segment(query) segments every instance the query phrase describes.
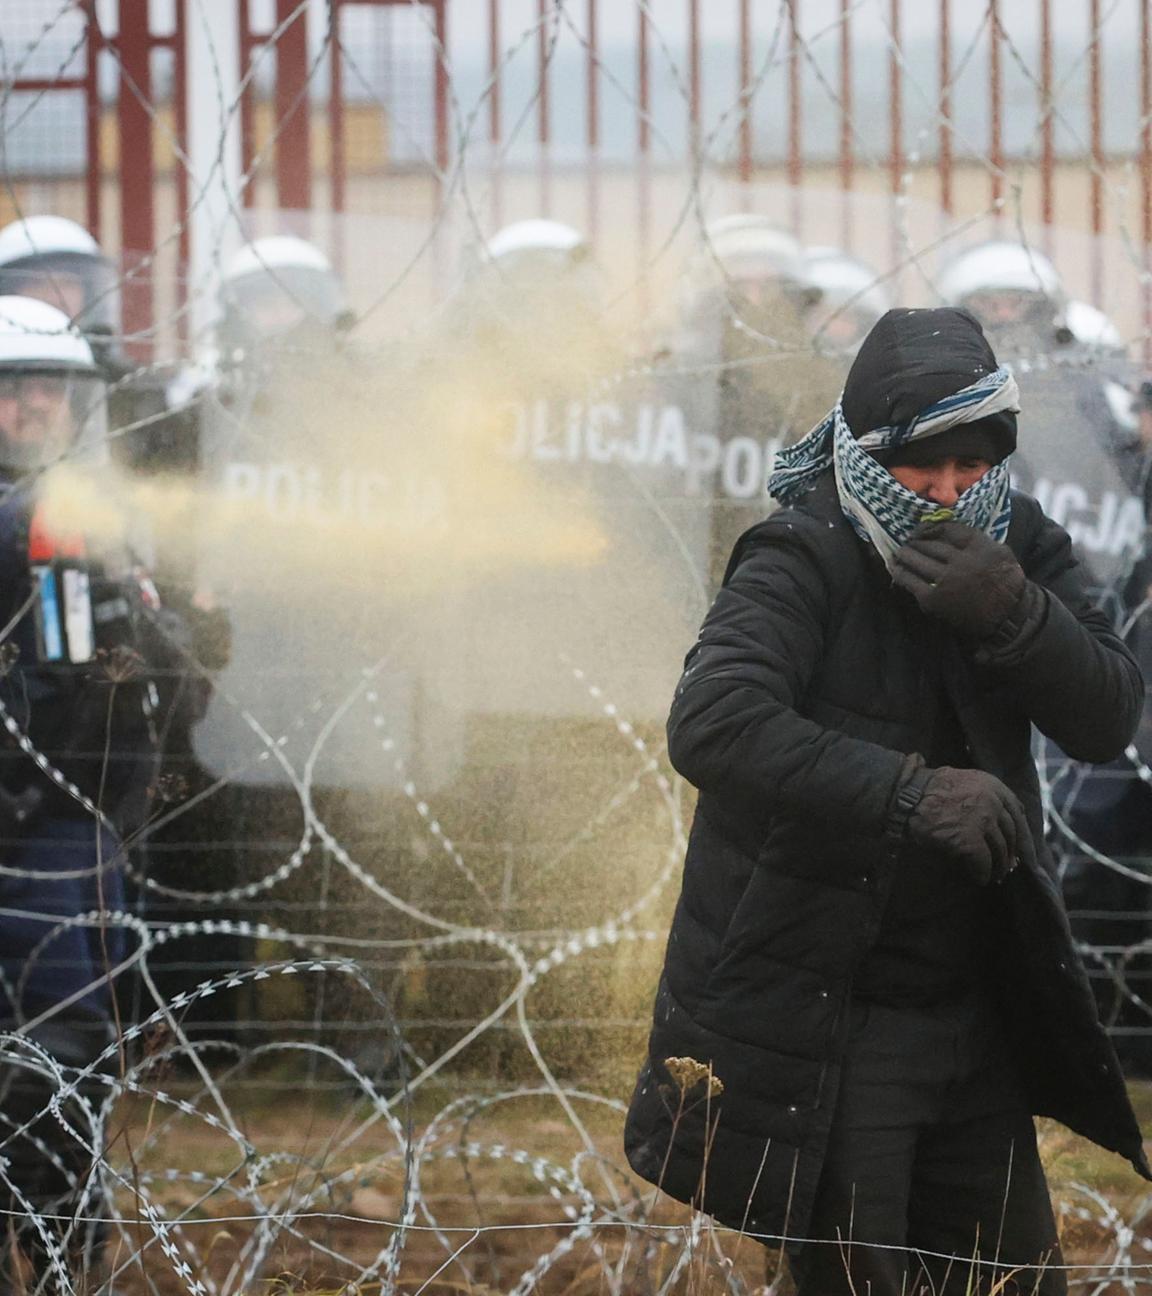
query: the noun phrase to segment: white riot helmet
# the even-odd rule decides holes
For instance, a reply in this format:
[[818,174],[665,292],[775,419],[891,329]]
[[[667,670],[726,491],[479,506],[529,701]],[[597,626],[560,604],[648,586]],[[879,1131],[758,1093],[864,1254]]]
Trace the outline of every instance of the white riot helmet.
[[946,304],[968,308],[994,340],[998,337],[1029,339],[1046,349],[1061,339],[1068,296],[1053,264],[1041,251],[1029,245],[1005,241],[993,241],[967,249],[946,265],[937,282],[937,288]]
[[809,305],[814,297],[808,287],[804,253],[799,241],[768,218],[753,214],[734,214],[712,222],[705,229],[705,246],[698,260],[698,269],[714,275],[717,269],[742,296],[755,301],[761,294],[763,285],[776,285]]
[[0,467],[9,471],[24,472],[46,467],[64,458],[82,457],[86,462],[103,461],[107,453],[105,387],[103,374],[86,339],[61,310],[33,298],[9,295],[0,297]]
[[326,256],[311,243],[293,236],[272,236],[254,240],[235,254],[223,272],[220,289],[221,329],[226,350],[286,342],[301,334],[337,334],[349,325],[349,316],[344,288]]
[[602,309],[601,282],[587,242],[577,229],[556,220],[533,218],[510,223],[468,255],[461,290],[452,303],[457,326],[469,331],[478,330],[490,337],[515,338],[538,354],[544,339],[551,339],[551,345],[566,346],[565,338],[576,329],[589,328]]
[[809,282],[820,295],[807,316],[817,346],[842,354],[854,354],[865,336],[892,304],[888,291],[873,268],[835,246],[808,249],[805,257]]
[[798,347],[806,338],[805,313],[819,296],[808,282],[802,247],[796,238],[765,216],[745,213],[720,218],[706,226],[701,246],[692,256],[681,284],[682,345],[691,352],[708,352],[718,346],[724,355],[739,356],[756,352],[768,340]]
[[1116,356],[1123,355],[1126,351],[1124,340],[1119,331],[1106,314],[1090,304],[1080,300],[1074,299],[1067,302],[1064,314],[1064,322],[1073,343],[1088,351],[1103,355]]
[[122,327],[119,281],[115,266],[102,252],[93,235],[72,220],[52,215],[40,215],[17,220],[0,230],[0,295],[19,295],[35,298],[59,309],[82,330],[94,347],[97,359],[106,361],[114,350]]
[[524,268],[562,273],[576,268],[589,259],[589,248],[583,236],[574,228],[564,223],[548,219],[527,219],[505,226],[484,244],[482,259],[484,263],[497,266],[502,274],[517,274]]

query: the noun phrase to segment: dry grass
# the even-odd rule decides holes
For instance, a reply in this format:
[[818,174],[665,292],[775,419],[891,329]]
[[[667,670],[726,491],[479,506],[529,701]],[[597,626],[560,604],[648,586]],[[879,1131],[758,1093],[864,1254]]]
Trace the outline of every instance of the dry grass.
[[[532,1096],[455,1123],[431,1143],[418,1168],[420,1206],[404,1241],[394,1279],[395,1291],[482,1296],[528,1289],[546,1296],[599,1296],[610,1291],[693,1296],[787,1292],[787,1279],[768,1285],[777,1262],[757,1244],[718,1229],[658,1195],[622,1169],[618,1114],[606,1107],[581,1106],[599,1164],[550,1100]],[[220,1132],[182,1120],[167,1129],[143,1100],[123,1106],[113,1160],[126,1166],[128,1140],[141,1175],[172,1170],[197,1173],[202,1179],[148,1180],[148,1193],[169,1220],[181,1215],[201,1221],[176,1238],[193,1274],[228,1290],[268,1293],[345,1291],[396,1236],[412,1174],[383,1125],[375,1125],[345,1147],[341,1142],[366,1114],[364,1106],[321,1103],[281,1092],[273,1098],[252,1094],[236,1114],[256,1153],[246,1161]],[[1118,1223],[1141,1218],[1148,1193],[1124,1163],[1047,1122],[1041,1136],[1069,1265],[1106,1266],[1118,1255]],[[117,1293],[181,1294],[188,1285],[152,1242],[140,1263],[127,1265],[114,1282]],[[242,1283],[236,1278],[259,1227],[235,1216],[259,1214],[258,1201],[266,1214],[285,1213],[268,1232],[260,1264]],[[1152,1262],[1152,1220],[1141,1220],[1126,1252],[1134,1263]],[[151,1230],[127,1229],[117,1258],[124,1262]],[[1152,1116],[1152,1088],[1142,1085],[1135,1094],[1142,1117]],[[420,1140],[434,1115],[414,1112],[413,1136]],[[380,1272],[357,1284],[370,1294],[382,1289]],[[206,1197],[204,1177],[228,1180]],[[1093,1286],[1100,1293],[1125,1290],[1117,1281]],[[133,1195],[124,1191],[117,1206],[128,1213]],[[582,1210],[600,1223],[578,1227]]]

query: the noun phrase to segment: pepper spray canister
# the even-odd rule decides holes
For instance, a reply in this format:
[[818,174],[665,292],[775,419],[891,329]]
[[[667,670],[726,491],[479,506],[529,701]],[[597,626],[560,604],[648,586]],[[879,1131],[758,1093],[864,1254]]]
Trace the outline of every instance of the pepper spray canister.
[[85,543],[81,535],[55,535],[44,523],[41,511],[37,508],[30,521],[28,543],[29,570],[32,578],[38,651],[43,662],[79,664],[93,660],[95,651],[94,627],[90,586],[90,572]]

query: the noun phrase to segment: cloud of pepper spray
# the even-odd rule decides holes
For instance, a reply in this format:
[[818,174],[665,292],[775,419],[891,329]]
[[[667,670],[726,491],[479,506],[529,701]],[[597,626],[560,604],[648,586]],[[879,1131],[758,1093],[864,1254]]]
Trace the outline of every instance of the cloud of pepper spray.
[[527,565],[583,565],[603,556],[605,539],[595,519],[570,493],[556,491],[500,452],[511,417],[511,402],[445,384],[418,393],[412,389],[426,374],[336,374],[332,388],[294,382],[287,397],[261,400],[254,435],[229,435],[237,415],[226,407],[206,406],[206,419],[219,421],[208,437],[224,450],[199,476],[140,477],[126,471],[63,464],[45,473],[42,489],[47,525],[115,544],[143,534],[187,580],[211,583],[233,571],[238,557],[287,595],[307,595],[309,585],[386,582],[392,590],[427,587],[429,582],[469,580]]
[[[556,411],[583,400],[627,365],[605,329],[561,300],[541,300],[517,312],[455,321],[426,346],[384,356],[293,354],[251,391],[239,386],[207,407],[203,469],[198,478],[103,476],[67,464],[47,475],[43,491],[58,525],[116,542],[126,537],[126,517],[152,538],[162,567],[210,593],[233,617],[234,657],[196,743],[210,773],[276,771],[223,694],[239,700],[300,768],[315,734],[370,663],[389,658],[378,704],[365,695],[332,736],[314,776],[318,786],[345,790],[339,811],[319,801],[339,841],[386,841],[381,858],[357,849],[357,860],[399,894],[447,920],[502,930],[588,928],[627,908],[666,866],[675,834],[666,803],[623,721],[652,740],[659,732],[681,654],[695,630],[668,592],[682,576],[683,560],[654,516],[649,534],[631,535],[619,505],[629,486],[622,469],[608,497],[574,464],[540,464],[508,453],[523,406],[545,401]],[[639,1010],[648,988],[612,959],[578,974],[587,1008],[620,1018]],[[333,885],[360,916],[343,919],[367,936],[396,931],[399,917],[350,877]],[[426,1017],[481,1015],[501,971],[473,1004],[451,971],[430,990]],[[560,970],[533,996],[533,1015],[571,1015],[574,987]],[[470,883],[413,805],[449,806],[444,821],[477,884]],[[313,701],[319,705],[315,727],[300,738],[292,723]],[[266,830],[279,841],[294,838],[299,816]],[[311,874],[304,869],[294,899],[308,900]],[[573,1059],[587,1057],[588,1035],[572,1043]]]

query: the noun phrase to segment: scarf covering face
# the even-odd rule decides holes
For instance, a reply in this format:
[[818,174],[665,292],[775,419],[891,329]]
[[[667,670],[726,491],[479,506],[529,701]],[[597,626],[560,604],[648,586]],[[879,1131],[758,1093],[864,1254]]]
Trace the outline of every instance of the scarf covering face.
[[[808,489],[829,466],[833,467],[842,510],[857,533],[875,547],[890,571],[896,551],[937,507],[900,484],[868,451],[894,449],[1002,411],[1019,412],[1018,386],[1010,371],[1002,366],[976,382],[924,408],[907,423],[871,430],[857,440],[846,423],[841,402],[801,440],[779,453],[767,484],[768,494],[786,506]],[[1010,484],[1006,458],[987,472],[960,496],[949,516],[985,532],[998,542],[1005,539],[1011,515]]]

